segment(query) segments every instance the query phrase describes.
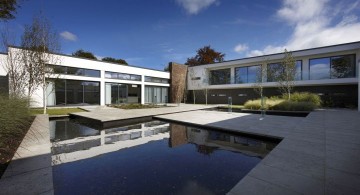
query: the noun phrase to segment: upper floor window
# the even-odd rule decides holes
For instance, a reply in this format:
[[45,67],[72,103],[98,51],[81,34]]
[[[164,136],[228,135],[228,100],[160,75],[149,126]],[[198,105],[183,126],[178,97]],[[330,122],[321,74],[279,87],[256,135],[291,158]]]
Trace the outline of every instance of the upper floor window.
[[210,83],[208,84],[213,85],[230,84],[231,79],[230,76],[230,68],[227,69],[213,70],[210,71]]
[[141,75],[136,75],[123,73],[111,72],[106,71],[105,74],[105,78],[118,79],[122,80],[126,80],[141,81]]
[[355,77],[355,55],[341,55],[343,56],[338,56],[322,58],[310,59],[309,62],[310,80],[328,79],[339,78],[351,78]]
[[74,75],[79,76],[96,77],[100,77],[100,71],[98,70],[87,69],[83,68],[71,67],[64,66],[52,65],[48,65],[48,67],[51,67],[53,71],[53,73],[58,74]]
[[235,68],[235,83],[255,83],[257,79],[257,75],[259,70],[261,67],[261,65],[257,65],[253,66],[239,67]]
[[145,82],[149,82],[160,83],[169,83],[169,79],[161,78],[146,76],[145,78]]
[[[275,82],[277,81],[277,77],[285,71],[283,64],[280,62],[276,63],[271,63],[267,64],[267,81],[270,82]],[[294,80],[302,80],[302,60],[299,60],[295,61],[295,71]]]

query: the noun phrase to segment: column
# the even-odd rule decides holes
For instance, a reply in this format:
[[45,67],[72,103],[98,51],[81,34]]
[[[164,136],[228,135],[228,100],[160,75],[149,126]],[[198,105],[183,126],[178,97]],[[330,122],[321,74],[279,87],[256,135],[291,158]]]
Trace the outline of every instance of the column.
[[143,75],[141,75],[141,104],[145,104],[145,86],[144,82],[145,80],[145,76]]
[[231,81],[230,79],[230,84],[234,84],[235,82],[235,69],[236,68],[232,67],[230,69],[230,77]]
[[101,70],[100,87],[100,105],[103,106],[105,105],[105,94],[106,96],[105,92],[106,94],[105,87],[105,71],[103,70]]

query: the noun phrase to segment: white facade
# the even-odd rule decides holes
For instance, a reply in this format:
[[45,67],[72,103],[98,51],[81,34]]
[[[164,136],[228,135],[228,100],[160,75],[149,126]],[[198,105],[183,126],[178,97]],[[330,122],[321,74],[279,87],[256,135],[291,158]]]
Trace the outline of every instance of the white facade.
[[[302,63],[302,68],[301,75],[302,79],[295,82],[295,86],[314,86],[335,85],[356,84],[360,83],[359,74],[360,76],[360,42],[344,44],[296,51],[292,51],[292,54],[295,60],[300,60]],[[260,65],[266,70],[268,64],[281,62],[284,56],[283,52],[278,54],[276,54],[254,57],[246,58],[218,63],[189,67],[188,86],[188,90],[200,90],[206,88],[215,90],[218,89],[233,89],[250,88],[254,87],[254,83],[237,83],[235,80],[235,72],[236,68]],[[311,59],[339,56],[343,55],[355,55],[355,76],[348,78],[334,78],[328,79],[310,80],[310,67],[309,63]],[[222,69],[230,69],[230,84],[223,84],[209,85],[209,72],[213,70],[219,70]],[[267,82],[263,84],[266,87],[276,87],[278,83],[274,82]],[[360,86],[358,92],[360,97]],[[358,101],[360,106],[360,99]]]
[[[162,71],[144,68],[118,64],[76,57],[59,54],[52,54],[56,59],[55,63],[48,63],[54,65],[61,67],[72,68],[76,68],[99,71],[100,73],[99,77],[89,76],[81,76],[77,75],[61,74],[56,77],[60,80],[88,81],[95,82],[99,82],[100,86],[100,105],[106,105],[106,83],[110,83],[129,84],[134,86],[136,85],[141,87],[141,101],[140,103],[145,104],[145,87],[150,86],[165,87],[167,88],[171,85],[168,83],[164,83],[146,82],[144,77],[153,77],[163,79],[170,79],[170,73]],[[141,76],[141,81],[109,78],[106,78],[105,73],[109,72],[127,74]],[[42,107],[43,103],[43,90],[40,88],[32,95],[33,107]],[[6,75],[6,71],[0,68],[0,75]],[[6,59],[6,55],[0,54],[1,59],[2,63],[5,57]],[[10,52],[18,50],[18,48],[9,48]],[[51,100],[51,94],[50,96],[50,102]],[[49,105],[49,99],[48,102]]]

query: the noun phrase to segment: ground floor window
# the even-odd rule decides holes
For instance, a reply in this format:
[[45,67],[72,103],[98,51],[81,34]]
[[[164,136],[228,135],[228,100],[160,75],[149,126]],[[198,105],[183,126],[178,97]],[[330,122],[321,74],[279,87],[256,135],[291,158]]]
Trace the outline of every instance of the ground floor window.
[[132,103],[141,103],[141,86],[139,85],[130,84],[110,83],[106,83],[105,88],[105,92],[106,104],[113,104]]
[[68,80],[60,79],[62,80],[51,81],[47,88],[47,106],[64,105],[100,105],[100,82],[88,81],[72,80]]
[[168,101],[168,89],[167,87],[149,86],[145,86],[145,103],[156,103],[154,104],[161,103],[167,103]]

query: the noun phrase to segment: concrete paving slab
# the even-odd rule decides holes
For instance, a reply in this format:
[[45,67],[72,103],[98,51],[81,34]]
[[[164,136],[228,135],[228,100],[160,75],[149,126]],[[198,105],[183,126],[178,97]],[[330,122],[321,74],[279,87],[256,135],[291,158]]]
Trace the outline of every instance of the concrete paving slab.
[[0,194],[40,194],[44,193],[51,194],[53,188],[53,184],[51,160],[51,147],[49,131],[49,122],[48,115],[37,115],[34,121],[19,147],[14,157],[5,172],[0,181]]
[[[264,135],[268,137],[279,137],[283,141],[271,152],[246,176],[228,193],[231,194],[289,194],[293,193],[308,194],[360,194],[360,189],[354,185],[360,186],[360,164],[358,158],[360,151],[360,113],[356,111],[346,110],[324,110],[312,112],[306,118],[292,117],[267,116],[261,121],[259,115],[235,113],[230,114],[212,111],[195,111],[186,113],[186,115],[182,113],[157,116],[157,118],[173,121],[182,122],[195,125],[203,125],[206,127],[220,127],[226,130],[258,135]],[[311,186],[307,189],[301,190],[300,185]],[[271,167],[267,170],[264,168]]]

